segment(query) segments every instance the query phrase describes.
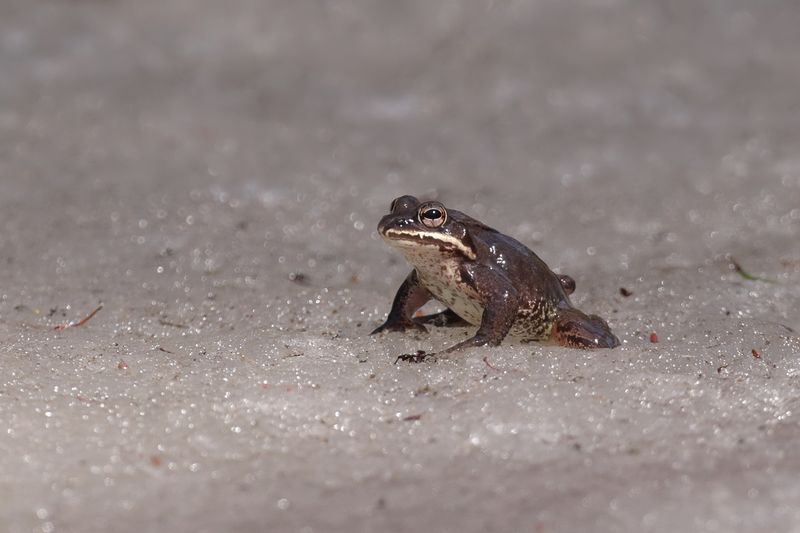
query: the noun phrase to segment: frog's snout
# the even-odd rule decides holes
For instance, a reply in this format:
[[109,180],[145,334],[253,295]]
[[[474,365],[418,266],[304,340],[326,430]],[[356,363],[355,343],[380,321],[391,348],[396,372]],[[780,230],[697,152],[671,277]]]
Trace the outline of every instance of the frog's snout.
[[412,228],[415,222],[413,218],[409,217],[400,217],[391,214],[389,215],[385,215],[380,221],[377,227],[378,232],[383,238],[388,238],[387,232],[393,231],[400,232]]

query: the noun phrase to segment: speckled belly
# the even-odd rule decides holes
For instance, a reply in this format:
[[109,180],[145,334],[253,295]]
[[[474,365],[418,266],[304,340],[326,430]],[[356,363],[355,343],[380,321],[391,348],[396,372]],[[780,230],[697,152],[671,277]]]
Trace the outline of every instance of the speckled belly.
[[457,271],[457,266],[442,263],[432,272],[416,268],[421,284],[427,288],[433,296],[465,320],[474,325],[479,325],[482,319],[483,309],[479,302],[476,292],[472,288],[460,281],[460,276]]

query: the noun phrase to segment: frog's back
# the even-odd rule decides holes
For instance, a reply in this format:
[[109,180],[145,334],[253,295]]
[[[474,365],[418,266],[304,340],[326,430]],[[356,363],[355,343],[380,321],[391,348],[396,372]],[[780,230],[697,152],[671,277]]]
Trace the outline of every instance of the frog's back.
[[524,299],[533,301],[546,300],[551,302],[556,306],[570,306],[569,298],[563,287],[560,279],[537,254],[519,241],[492,228],[482,225],[473,234],[478,255],[477,260],[485,264],[489,264],[504,271],[511,282]]

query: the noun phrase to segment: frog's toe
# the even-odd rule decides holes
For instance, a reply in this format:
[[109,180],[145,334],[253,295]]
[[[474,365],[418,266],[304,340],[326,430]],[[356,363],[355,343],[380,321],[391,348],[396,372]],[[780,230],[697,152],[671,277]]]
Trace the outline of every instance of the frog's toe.
[[567,309],[560,312],[552,328],[551,339],[558,344],[565,346],[585,349],[594,348],[614,348],[620,344],[618,338],[613,334],[605,320],[596,315],[587,315],[576,309]]
[[398,321],[386,322],[374,330],[370,334],[372,335],[384,332],[404,332],[410,330],[419,331],[417,332],[427,333],[427,329],[423,325],[410,320],[406,321]]
[[417,317],[413,319],[416,324],[428,324],[439,327],[460,327],[469,326],[470,324],[450,309],[448,309],[439,313],[431,314]]

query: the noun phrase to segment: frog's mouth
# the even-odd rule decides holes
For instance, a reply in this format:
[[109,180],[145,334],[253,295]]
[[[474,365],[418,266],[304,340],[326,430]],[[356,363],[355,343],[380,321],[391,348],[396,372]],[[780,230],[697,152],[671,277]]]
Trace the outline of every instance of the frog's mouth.
[[405,248],[432,248],[442,252],[458,252],[473,261],[476,257],[475,250],[471,247],[466,245],[455,237],[444,233],[436,233],[422,232],[406,229],[400,230],[387,228],[380,232],[382,237],[393,246]]

